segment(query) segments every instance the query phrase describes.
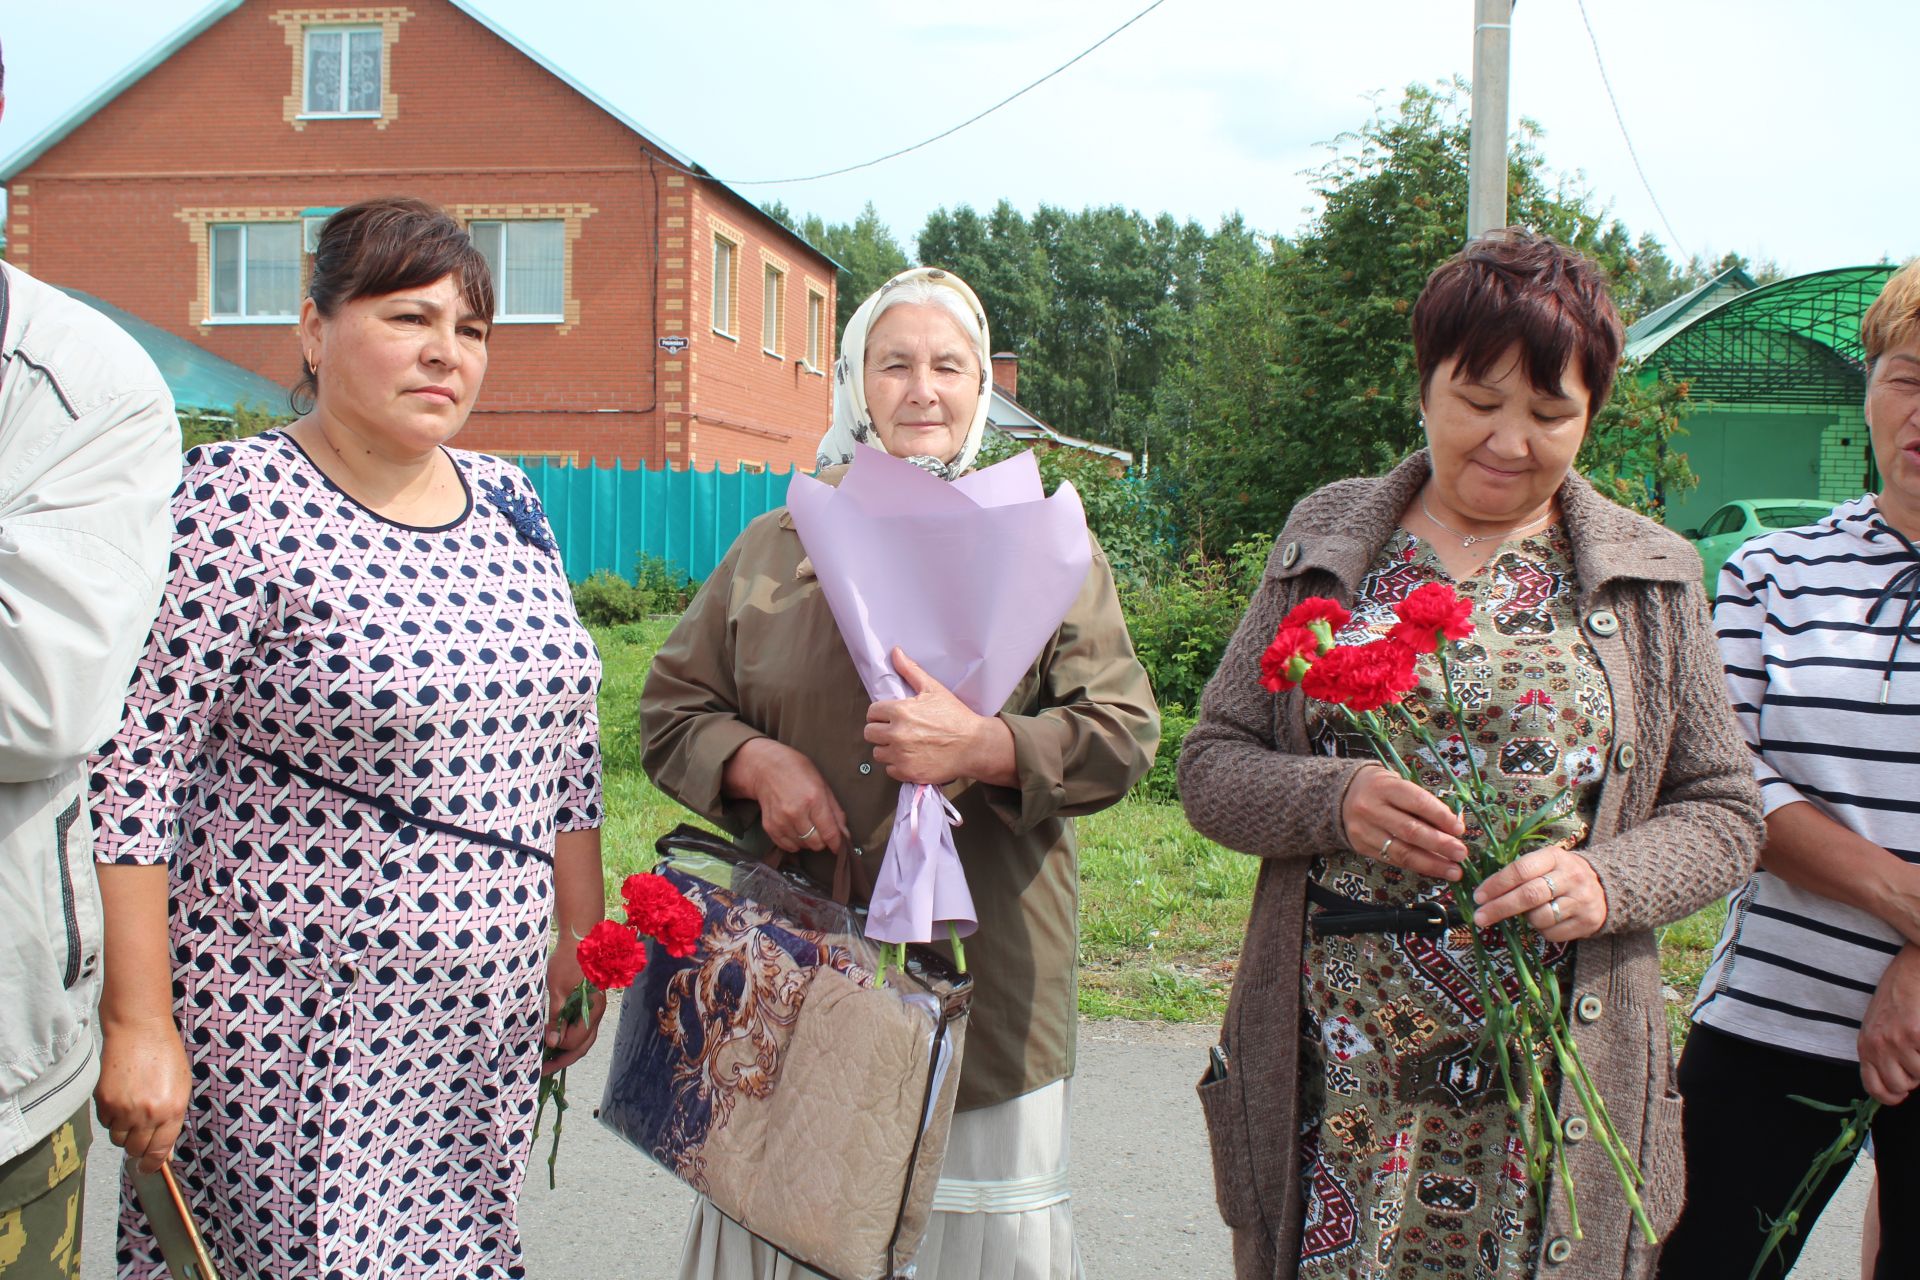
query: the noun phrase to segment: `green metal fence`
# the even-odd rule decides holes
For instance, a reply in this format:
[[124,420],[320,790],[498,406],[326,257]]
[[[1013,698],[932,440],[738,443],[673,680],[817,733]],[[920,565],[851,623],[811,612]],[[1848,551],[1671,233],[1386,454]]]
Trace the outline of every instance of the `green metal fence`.
[[750,520],[785,503],[791,471],[718,471],[572,466],[543,459],[520,460],[540,499],[560,545],[569,577],[577,581],[605,568],[632,580],[638,558],[643,552],[671,562],[697,580],[706,579]]

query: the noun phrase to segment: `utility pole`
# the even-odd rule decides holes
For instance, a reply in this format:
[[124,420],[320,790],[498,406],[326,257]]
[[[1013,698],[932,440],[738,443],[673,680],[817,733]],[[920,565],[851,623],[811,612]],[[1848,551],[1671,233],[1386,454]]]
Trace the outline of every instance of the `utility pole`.
[[1468,240],[1479,238],[1488,231],[1507,225],[1508,165],[1507,147],[1508,93],[1511,15],[1517,0],[1474,0],[1475,18],[1469,165]]

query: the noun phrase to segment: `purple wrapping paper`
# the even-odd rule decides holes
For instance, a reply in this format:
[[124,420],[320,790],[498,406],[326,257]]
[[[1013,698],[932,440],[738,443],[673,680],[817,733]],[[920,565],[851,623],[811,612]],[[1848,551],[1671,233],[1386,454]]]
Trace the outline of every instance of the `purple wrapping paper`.
[[[837,489],[798,472],[789,484],[788,509],[864,686],[872,701],[906,698],[913,693],[891,664],[891,650],[897,646],[979,715],[996,715],[1066,616],[1091,566],[1091,548],[1081,501],[1069,482],[1047,498],[1030,451],[950,483],[876,449],[862,446]],[[936,925],[951,922],[962,937],[973,933],[977,920],[950,829],[957,818],[937,786],[902,786],[889,843],[869,908],[866,936],[884,943],[931,941]]]

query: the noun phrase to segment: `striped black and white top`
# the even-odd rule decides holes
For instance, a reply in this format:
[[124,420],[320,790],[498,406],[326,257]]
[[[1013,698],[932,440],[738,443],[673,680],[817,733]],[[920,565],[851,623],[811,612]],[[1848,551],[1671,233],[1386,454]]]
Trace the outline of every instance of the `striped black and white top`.
[[[1920,862],[1920,635],[1901,636],[1909,589],[1920,580],[1920,559],[1882,523],[1870,495],[1842,504],[1820,523],[1756,537],[1729,559],[1721,572],[1714,616],[1731,698],[1755,758],[1766,813],[1801,800],[1909,862]],[[1696,1021],[1751,1040],[1833,1059],[1857,1060],[1857,1037],[1871,994],[1903,939],[1879,918],[1797,887],[1761,869],[1731,900],[1728,919],[1693,1012]],[[1898,592],[1868,620],[1891,582]]]

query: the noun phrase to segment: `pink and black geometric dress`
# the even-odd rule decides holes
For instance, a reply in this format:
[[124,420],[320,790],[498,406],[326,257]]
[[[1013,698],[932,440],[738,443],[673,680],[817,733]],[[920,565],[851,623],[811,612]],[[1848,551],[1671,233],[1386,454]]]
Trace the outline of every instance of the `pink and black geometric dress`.
[[[543,1027],[555,833],[601,825],[596,648],[577,618],[552,534],[523,473],[496,458],[449,450],[469,497],[466,512],[446,526],[415,529],[372,514],[331,483],[288,436],[277,434],[192,450],[173,508],[175,537],[169,582],[118,733],[96,760],[92,800],[99,861],[169,864],[174,1006],[192,1066],[192,1098],[176,1164],[225,1273],[260,1280],[524,1276],[515,1208],[529,1153]],[[165,1277],[159,1253],[123,1188],[118,1259],[121,1280]]]

